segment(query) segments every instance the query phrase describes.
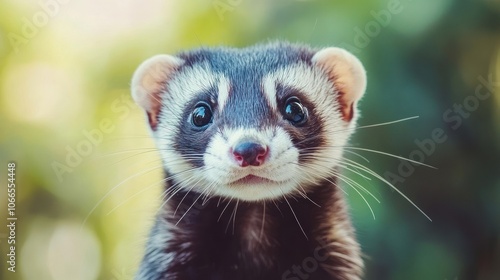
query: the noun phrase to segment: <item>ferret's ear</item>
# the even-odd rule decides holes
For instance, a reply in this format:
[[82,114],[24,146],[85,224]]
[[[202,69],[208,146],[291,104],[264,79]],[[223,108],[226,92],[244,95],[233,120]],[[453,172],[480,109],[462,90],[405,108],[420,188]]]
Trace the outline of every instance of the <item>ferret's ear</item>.
[[353,119],[357,101],[363,96],[366,88],[366,75],[364,67],[358,59],[349,52],[340,48],[330,47],[319,50],[313,57],[312,62],[322,68],[327,74],[334,87],[339,92],[338,100],[341,106],[341,112],[344,120],[348,122]]
[[167,83],[171,76],[184,61],[181,59],[174,56],[166,55],[156,55],[143,62],[134,73],[131,84],[132,98],[133,96],[134,101],[146,111],[150,125],[153,130],[156,130],[158,123],[158,119],[161,108],[162,98],[162,94],[166,91]]

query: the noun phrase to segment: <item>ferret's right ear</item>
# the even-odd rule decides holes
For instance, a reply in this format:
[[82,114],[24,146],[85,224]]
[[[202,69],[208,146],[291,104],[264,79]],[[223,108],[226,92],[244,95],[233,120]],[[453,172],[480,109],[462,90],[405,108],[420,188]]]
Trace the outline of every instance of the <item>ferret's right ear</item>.
[[349,52],[341,48],[329,47],[319,51],[312,57],[312,62],[319,66],[323,69],[338,92],[338,100],[341,106],[341,110],[342,116],[345,121],[349,122],[353,119],[356,108],[356,104],[363,95],[366,88],[366,75],[364,67],[358,59]]
[[162,103],[162,94],[166,91],[167,83],[173,74],[184,62],[183,60],[174,56],[166,55],[156,55],[143,62],[134,73],[131,84],[131,88],[132,96],[135,102],[144,109],[147,114],[150,126],[154,130],[156,130],[158,123],[158,119]]

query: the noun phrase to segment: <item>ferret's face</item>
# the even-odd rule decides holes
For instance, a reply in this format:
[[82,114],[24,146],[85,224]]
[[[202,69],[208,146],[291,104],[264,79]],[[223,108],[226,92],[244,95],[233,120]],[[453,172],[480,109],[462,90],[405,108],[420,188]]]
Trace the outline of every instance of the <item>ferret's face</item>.
[[301,47],[290,45],[269,45],[240,50],[200,50],[175,57],[164,55],[154,57],[146,62],[137,70],[132,83],[134,99],[145,109],[166,170],[177,187],[200,193],[251,201],[271,199],[287,195],[303,195],[317,182],[334,176],[335,168],[341,159],[342,151],[354,126],[356,102],[364,92],[365,84],[364,70],[358,60],[344,50],[333,48],[324,49],[317,52]]

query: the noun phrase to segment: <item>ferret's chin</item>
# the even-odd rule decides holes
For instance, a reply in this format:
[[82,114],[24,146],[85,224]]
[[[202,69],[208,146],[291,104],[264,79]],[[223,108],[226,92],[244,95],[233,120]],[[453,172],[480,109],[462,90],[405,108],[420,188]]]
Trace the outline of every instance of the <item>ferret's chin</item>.
[[218,194],[222,196],[245,201],[256,201],[271,200],[283,197],[284,195],[288,195],[296,191],[297,186],[292,180],[280,181],[276,181],[252,175],[250,175],[230,183],[225,184],[218,189]]

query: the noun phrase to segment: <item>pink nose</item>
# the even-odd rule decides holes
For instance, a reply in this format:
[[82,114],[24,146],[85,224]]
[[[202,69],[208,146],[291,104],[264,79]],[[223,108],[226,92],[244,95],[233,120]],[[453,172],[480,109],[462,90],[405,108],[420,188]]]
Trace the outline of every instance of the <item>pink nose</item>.
[[260,144],[252,142],[243,142],[236,145],[236,146],[233,150],[233,154],[236,161],[241,167],[245,167],[250,165],[253,166],[258,166],[263,164],[265,160],[268,153],[268,148]]

